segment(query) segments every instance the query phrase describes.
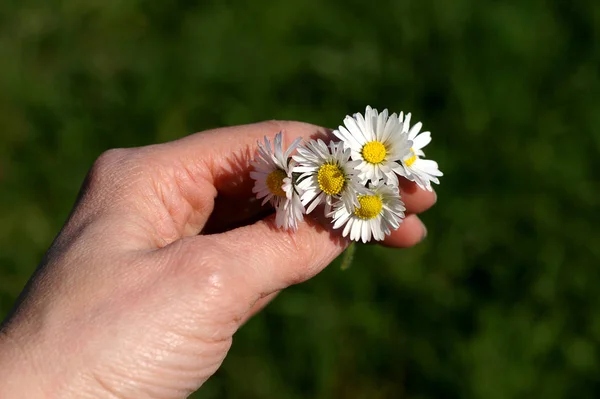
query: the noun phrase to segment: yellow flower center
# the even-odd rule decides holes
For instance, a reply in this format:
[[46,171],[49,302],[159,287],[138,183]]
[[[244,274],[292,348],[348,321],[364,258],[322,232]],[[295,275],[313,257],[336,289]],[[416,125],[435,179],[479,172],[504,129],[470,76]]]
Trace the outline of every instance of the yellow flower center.
[[319,168],[317,177],[320,189],[324,192],[329,195],[336,195],[340,193],[343,189],[346,183],[346,178],[342,169],[338,165],[334,164],[326,163]]
[[286,195],[282,187],[283,185],[283,181],[287,176],[286,172],[280,169],[277,169],[267,175],[266,184],[272,194],[281,197],[285,197]]
[[376,141],[371,141],[364,145],[361,153],[364,160],[372,164],[377,164],[381,163],[384,159],[386,155],[386,149],[384,145],[380,142]]
[[365,220],[372,219],[378,216],[382,209],[382,201],[380,197],[375,195],[362,195],[357,197],[361,208],[355,208],[354,214],[361,219]]
[[417,157],[413,149],[411,148],[410,150],[412,154],[412,156],[406,160],[404,161],[406,166],[410,167],[417,159]]

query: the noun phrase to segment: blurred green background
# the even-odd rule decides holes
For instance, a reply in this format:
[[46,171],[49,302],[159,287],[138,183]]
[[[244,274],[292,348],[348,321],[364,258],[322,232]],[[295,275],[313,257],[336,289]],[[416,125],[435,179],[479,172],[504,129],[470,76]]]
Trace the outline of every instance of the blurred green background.
[[426,153],[445,171],[437,206],[423,216],[430,230],[426,241],[406,251],[361,246],[351,269],[342,273],[336,263],[311,281],[288,290],[235,336],[233,347],[221,370],[196,394],[200,398],[591,398],[600,396],[600,229],[593,228],[599,223],[600,163],[600,7],[596,1],[485,1],[469,0],[327,1],[307,0],[265,1],[7,0],[0,3],[0,316],[4,317],[66,218],[85,174],[96,157],[106,149],[167,141],[208,128],[271,119],[296,119],[335,128],[346,114],[363,111],[365,105],[412,112],[434,135]]

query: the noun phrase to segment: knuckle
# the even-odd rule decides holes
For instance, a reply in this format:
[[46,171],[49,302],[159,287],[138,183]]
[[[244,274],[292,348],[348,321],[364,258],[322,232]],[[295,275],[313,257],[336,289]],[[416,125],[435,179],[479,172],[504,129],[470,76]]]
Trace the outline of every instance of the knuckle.
[[192,275],[198,277],[190,281],[198,292],[203,292],[207,300],[215,299],[221,301],[225,295],[231,292],[232,277],[227,269],[220,260],[224,255],[215,243],[208,242],[200,247],[197,247],[195,237],[180,240],[174,244],[175,258],[179,260],[179,271],[184,278],[188,277]]
[[89,188],[111,189],[120,192],[134,186],[136,181],[148,174],[148,171],[152,170],[154,163],[151,151],[146,147],[138,148],[120,148],[107,150],[97,158],[87,175],[85,186]]
[[110,149],[102,153],[97,159],[94,164],[93,168],[102,170],[108,168],[117,163],[125,159],[130,154],[132,150],[123,148],[113,148],[115,149]]
[[178,280],[181,279],[181,287],[188,287],[200,300],[201,308],[210,313],[212,318],[223,323],[237,322],[249,308],[254,299],[254,290],[247,288],[243,274],[240,270],[235,272],[223,262],[223,257],[228,255],[227,249],[207,237],[202,239],[204,245],[198,246],[197,236],[181,240],[173,246],[172,258],[170,263],[177,265],[175,272]]
[[78,196],[78,203],[85,199],[86,203],[91,204],[114,204],[117,199],[126,198],[126,193],[130,192],[135,183],[134,174],[138,179],[141,175],[139,169],[138,153],[138,149],[123,149],[122,148],[109,150],[103,153],[97,158],[87,174]]
[[111,149],[101,154],[95,161],[88,174],[86,183],[91,186],[97,186],[112,181],[117,173],[124,169],[120,167],[130,155],[131,150],[125,149]]

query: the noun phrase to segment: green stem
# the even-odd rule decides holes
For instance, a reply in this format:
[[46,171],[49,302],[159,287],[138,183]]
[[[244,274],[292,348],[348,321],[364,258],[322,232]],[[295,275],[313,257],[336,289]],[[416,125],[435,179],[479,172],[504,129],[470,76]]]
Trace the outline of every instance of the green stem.
[[341,270],[345,270],[349,268],[350,267],[353,260],[356,249],[356,245],[355,242],[351,242],[347,249],[345,251],[343,255],[341,266]]

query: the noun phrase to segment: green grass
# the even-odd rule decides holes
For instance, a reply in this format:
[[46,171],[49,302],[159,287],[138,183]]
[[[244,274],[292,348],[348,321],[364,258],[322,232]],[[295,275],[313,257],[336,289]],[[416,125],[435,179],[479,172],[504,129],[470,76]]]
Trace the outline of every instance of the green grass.
[[600,151],[600,10],[595,1],[547,1],[407,0],[370,2],[313,0],[200,2],[88,1],[6,0],[0,6],[0,316],[5,315],[66,218],[90,164],[105,149],[168,141],[207,128],[271,119],[295,119],[335,128],[346,114],[362,111],[365,105],[409,111],[434,134],[427,152],[445,171],[437,206],[423,216],[430,232],[426,241],[411,250],[395,251],[370,246],[359,248],[352,268],[342,272],[336,263],[311,281],[287,290],[263,313],[241,329],[222,368],[197,394],[204,398],[573,398],[594,398],[600,389],[600,231],[599,226]]

